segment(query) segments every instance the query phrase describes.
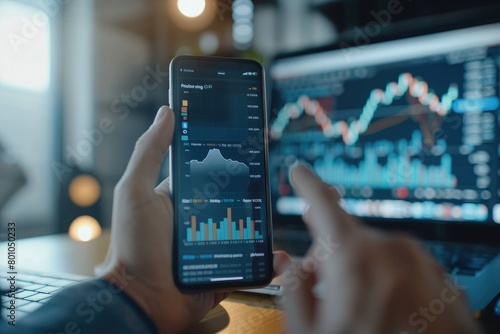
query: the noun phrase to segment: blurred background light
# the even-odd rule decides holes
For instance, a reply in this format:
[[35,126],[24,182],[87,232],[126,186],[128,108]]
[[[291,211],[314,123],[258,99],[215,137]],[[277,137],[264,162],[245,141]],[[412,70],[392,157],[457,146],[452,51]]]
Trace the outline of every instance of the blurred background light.
[[251,0],[240,0],[239,1],[235,1],[233,7],[233,13],[232,15],[234,20],[240,19],[241,18],[252,19],[254,15],[254,6]]
[[235,41],[235,42],[243,44],[249,43],[252,41],[254,34],[253,25],[249,22],[245,22],[243,23],[239,23],[234,25],[233,28],[233,37]]
[[87,215],[83,215],[85,216],[80,216],[73,220],[70,226],[69,231],[69,236],[73,239],[79,241],[88,241],[96,238],[101,235],[102,230],[100,225],[96,219]]
[[212,31],[207,31],[202,33],[199,39],[199,45],[200,49],[203,53],[207,55],[211,55],[213,54],[218,50],[219,46],[219,39],[216,34]]
[[200,16],[203,12],[205,8],[206,5],[205,0],[178,0],[177,5],[179,10],[184,16],[192,18]]
[[218,10],[217,3],[218,0],[167,0],[165,4],[168,14],[175,26],[189,32],[201,31],[209,26],[213,22]]
[[72,180],[69,186],[68,192],[71,200],[77,205],[81,207],[87,207],[92,205],[96,203],[100,196],[101,191],[100,186],[96,178],[90,175],[83,174],[76,177]]
[[232,5],[233,28],[232,30],[233,44],[236,49],[241,50],[247,50],[252,46],[252,42],[254,37],[254,26],[252,21],[254,16],[254,5],[251,0],[235,0]]

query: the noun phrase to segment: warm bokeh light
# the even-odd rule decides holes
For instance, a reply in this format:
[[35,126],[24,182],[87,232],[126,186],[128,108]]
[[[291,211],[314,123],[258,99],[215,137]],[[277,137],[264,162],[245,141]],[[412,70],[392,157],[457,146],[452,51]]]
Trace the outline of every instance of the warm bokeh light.
[[81,207],[87,207],[92,205],[96,203],[100,196],[101,191],[100,186],[96,178],[90,175],[79,175],[72,180],[69,186],[68,193],[69,191],[69,196],[73,203]]
[[196,17],[200,16],[203,12],[205,8],[206,5],[205,0],[178,0],[177,5],[179,10],[184,16],[193,18]]
[[165,2],[166,9],[171,20],[177,27],[185,31],[201,31],[207,28],[213,21],[216,15],[223,15],[224,13],[220,12],[220,8],[217,2],[219,0],[170,0]]
[[100,225],[96,219],[87,215],[83,215],[85,216],[80,216],[75,219],[71,224],[69,230],[69,236],[73,239],[79,241],[88,241],[96,238],[101,235],[102,230]]

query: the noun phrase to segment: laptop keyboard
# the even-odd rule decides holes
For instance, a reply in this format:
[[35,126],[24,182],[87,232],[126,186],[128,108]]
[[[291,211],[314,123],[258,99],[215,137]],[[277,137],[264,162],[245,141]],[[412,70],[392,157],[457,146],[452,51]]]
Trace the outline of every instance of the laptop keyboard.
[[51,296],[63,288],[84,280],[89,278],[83,276],[63,274],[47,274],[38,272],[24,271],[18,271],[15,276],[16,282],[16,291],[14,299],[8,297],[10,285],[7,280],[10,276],[7,272],[7,268],[0,268],[0,280],[1,302],[0,312],[3,318],[9,320],[6,318],[12,300],[14,300],[15,306],[16,321],[38,308],[50,299]]
[[496,257],[500,254],[497,250],[481,246],[476,246],[460,244],[455,244],[432,242],[426,242],[424,244],[430,252],[444,267],[450,274],[459,275],[475,276],[480,273],[482,269]]
[[[482,269],[496,257],[500,255],[500,250],[483,246],[459,244],[440,242],[424,242],[423,244],[428,250],[437,260],[450,274],[459,275],[475,276],[480,273]],[[283,231],[282,230],[274,233],[275,240],[274,244],[276,248],[287,252],[291,255],[300,257],[305,255],[311,244],[311,241],[308,232],[291,230]]]

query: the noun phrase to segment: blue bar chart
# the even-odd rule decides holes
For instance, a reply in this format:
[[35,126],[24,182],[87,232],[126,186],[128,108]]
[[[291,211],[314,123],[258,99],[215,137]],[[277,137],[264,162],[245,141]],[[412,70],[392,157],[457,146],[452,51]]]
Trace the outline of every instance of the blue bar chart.
[[260,221],[256,221],[249,217],[234,219],[232,216],[232,209],[227,207],[227,215],[222,220],[216,221],[212,218],[209,218],[204,221],[197,222],[197,216],[191,216],[190,227],[186,227],[186,242],[205,241],[245,240],[263,239],[263,235],[256,228],[256,224]]
[[[414,131],[411,140],[401,139],[395,143],[390,141],[382,140],[366,144],[363,149],[363,160],[359,161],[356,165],[347,163],[344,159],[337,158],[334,154],[324,154],[322,158],[316,160],[313,165],[315,171],[325,182],[350,188],[369,187],[376,189],[390,189],[396,187],[407,187],[411,189],[419,187],[431,187],[441,189],[456,187],[457,177],[452,174],[452,157],[446,153],[441,154],[439,158],[439,164],[433,165],[426,165],[426,156],[416,154],[422,151],[422,134],[418,131]],[[446,142],[439,139],[436,145],[441,152],[446,152]],[[385,163],[381,163],[380,155],[383,156]],[[336,152],[334,148],[329,152]]]

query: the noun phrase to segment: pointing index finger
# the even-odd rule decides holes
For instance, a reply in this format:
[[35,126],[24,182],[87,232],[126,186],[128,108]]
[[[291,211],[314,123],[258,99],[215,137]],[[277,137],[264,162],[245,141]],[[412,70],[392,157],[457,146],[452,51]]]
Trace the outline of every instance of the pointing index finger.
[[290,179],[295,192],[308,202],[307,223],[316,235],[331,235],[338,241],[342,241],[349,237],[355,232],[356,224],[355,219],[344,211],[339,204],[340,196],[336,189],[325,183],[309,168],[303,164],[299,164],[293,165],[290,171]]

